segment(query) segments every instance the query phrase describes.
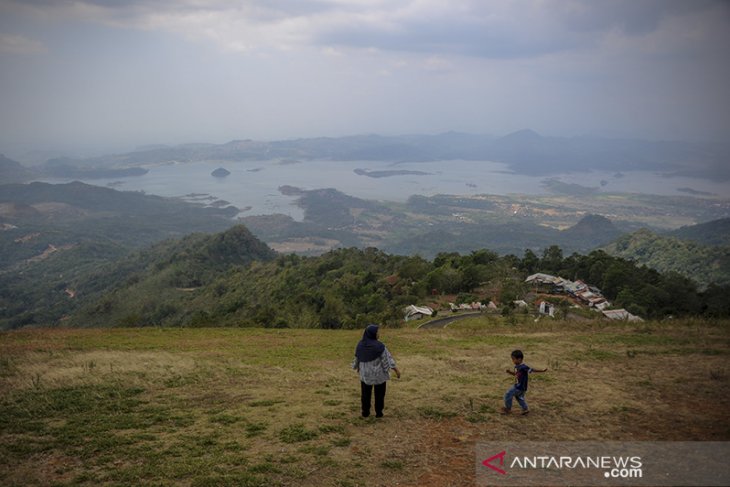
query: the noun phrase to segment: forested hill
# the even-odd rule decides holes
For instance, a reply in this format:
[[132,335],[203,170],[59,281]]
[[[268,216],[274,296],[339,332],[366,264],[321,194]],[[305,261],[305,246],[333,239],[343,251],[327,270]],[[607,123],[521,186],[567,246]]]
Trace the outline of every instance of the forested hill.
[[[640,265],[645,265],[663,272],[674,272],[693,279],[702,286],[706,286],[712,283],[723,285],[730,284],[730,246],[707,246],[688,240],[683,240],[675,237],[657,235],[648,230],[644,229],[621,237],[603,249],[610,254],[633,261]],[[719,238],[719,233],[713,232],[714,239]],[[686,231],[687,236],[694,234]]]
[[[192,234],[178,240],[167,240],[113,262],[85,267],[79,272],[70,271],[51,282],[55,285],[46,287],[24,275],[5,274],[6,279],[0,287],[2,291],[0,302],[0,328],[11,328],[31,324],[52,324],[81,307],[90,307],[98,319],[76,323],[82,326],[107,325],[114,319],[107,301],[99,297],[111,294],[128,309],[148,318],[150,323],[158,321],[166,316],[178,293],[186,293],[210,283],[238,266],[245,266],[254,261],[264,262],[275,258],[275,252],[253,236],[245,227],[238,225],[225,232],[214,234]],[[130,325],[142,323],[129,322]]]
[[130,253],[166,239],[177,238],[196,232],[219,232],[231,227],[234,223],[231,217],[239,211],[233,207],[223,208],[205,207],[179,200],[148,195],[138,192],[124,192],[75,182],[55,185],[43,183],[0,185],[0,328],[53,323],[73,309],[79,301],[76,296],[77,283],[84,283],[90,274],[126,256]]
[[3,185],[0,189],[0,271],[25,263],[43,260],[48,249],[55,249],[62,253],[82,248],[87,246],[89,254],[99,257],[106,251],[109,258],[115,258],[131,249],[140,248],[162,240],[197,232],[219,232],[233,225],[231,217],[239,212],[235,207],[221,208],[204,207],[179,200],[149,195],[138,192],[126,192],[74,182],[66,184],[38,183]]
[[681,239],[695,242],[700,244],[714,246],[730,246],[730,218],[724,218],[695,225],[685,226],[670,232],[667,235]]
[[[253,242],[245,230],[238,227],[233,231],[237,237],[191,237],[179,242],[170,242],[127,260],[120,268],[109,268],[90,279],[87,289],[80,287],[78,296],[83,305],[63,323],[75,326],[238,326],[350,328],[373,322],[396,324],[402,321],[403,308],[410,304],[443,304],[450,299],[494,301],[501,307],[509,307],[514,300],[525,298],[530,291],[523,282],[527,275],[540,271],[581,279],[602,288],[604,295],[616,305],[646,318],[687,315],[730,316],[730,309],[724,297],[730,288],[712,287],[701,293],[693,282],[676,274],[666,275],[599,251],[564,258],[559,247],[549,247],[540,258],[528,250],[522,258],[498,255],[488,250],[475,251],[467,255],[444,252],[431,261],[415,256],[390,255],[376,249],[340,249],[315,257],[280,255],[271,260],[271,253]],[[238,239],[248,244],[247,258],[231,261],[214,257],[215,252],[231,248]],[[245,261],[255,255],[261,258],[246,265]]]

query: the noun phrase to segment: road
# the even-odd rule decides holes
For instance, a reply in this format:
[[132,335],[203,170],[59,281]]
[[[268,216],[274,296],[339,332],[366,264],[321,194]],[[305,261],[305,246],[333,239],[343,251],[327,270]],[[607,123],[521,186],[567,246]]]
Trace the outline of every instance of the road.
[[457,314],[453,315],[442,318],[435,319],[423,324],[418,327],[420,329],[443,328],[449,324],[460,319],[471,317],[478,316],[482,314],[481,312],[467,312],[469,313]]

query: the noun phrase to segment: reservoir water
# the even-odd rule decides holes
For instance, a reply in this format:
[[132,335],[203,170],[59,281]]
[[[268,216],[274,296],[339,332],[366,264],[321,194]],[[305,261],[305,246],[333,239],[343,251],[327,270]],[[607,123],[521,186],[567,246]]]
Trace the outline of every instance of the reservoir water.
[[[437,194],[469,195],[480,194],[547,194],[544,175],[523,175],[510,172],[505,164],[485,161],[446,161],[392,164],[388,162],[366,161],[309,161],[284,163],[277,161],[265,161],[223,162],[219,161],[186,163],[150,166],[146,175],[125,178],[81,180],[89,184],[113,187],[118,190],[139,191],[160,196],[196,198],[188,195],[209,195],[214,198],[226,201],[242,210],[242,216],[281,213],[299,220],[303,219],[303,212],[296,204],[296,197],[282,195],[278,189],[283,184],[306,189],[333,188],[358,198],[391,201],[405,201],[410,196],[416,194],[429,196]],[[685,177],[666,177],[652,172],[640,171],[619,174],[595,171],[591,172],[562,174],[549,176],[562,182],[598,188],[603,192],[629,192],[665,195],[688,195],[687,188],[705,196],[730,197],[730,184]],[[354,173],[355,169],[370,171],[416,171],[428,174],[422,175],[409,174],[375,178]],[[216,178],[210,173],[218,167],[226,168],[231,174],[223,178]],[[45,180],[56,183],[69,180]]]

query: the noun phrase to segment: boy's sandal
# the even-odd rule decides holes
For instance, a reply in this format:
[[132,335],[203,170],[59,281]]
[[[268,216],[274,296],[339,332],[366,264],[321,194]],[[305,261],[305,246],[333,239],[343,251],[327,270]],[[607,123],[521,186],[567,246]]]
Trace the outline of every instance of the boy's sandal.
[[528,415],[530,411],[528,410],[523,410],[521,414],[524,415]]

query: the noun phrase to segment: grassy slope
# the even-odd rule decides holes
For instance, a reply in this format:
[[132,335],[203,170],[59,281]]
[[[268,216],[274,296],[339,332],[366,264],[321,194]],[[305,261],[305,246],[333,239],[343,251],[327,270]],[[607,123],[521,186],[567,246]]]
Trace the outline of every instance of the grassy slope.
[[[399,362],[404,378],[389,383],[385,420],[360,420],[358,379],[348,366],[360,331],[232,329],[194,329],[28,330],[0,334],[0,485],[56,484],[267,485],[342,486],[371,485],[465,485],[474,482],[474,445],[476,441],[523,440],[730,440],[727,358],[730,349],[729,322],[680,321],[658,324],[529,322],[506,328],[495,317],[461,321],[444,330],[385,329],[382,338]],[[497,412],[511,378],[505,374],[512,348],[523,348],[529,365],[551,368],[547,374],[533,376],[528,397],[533,413],[529,416],[501,417]]]

